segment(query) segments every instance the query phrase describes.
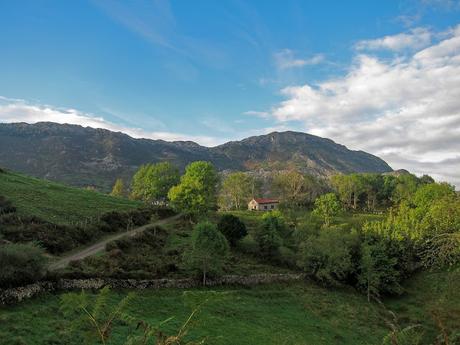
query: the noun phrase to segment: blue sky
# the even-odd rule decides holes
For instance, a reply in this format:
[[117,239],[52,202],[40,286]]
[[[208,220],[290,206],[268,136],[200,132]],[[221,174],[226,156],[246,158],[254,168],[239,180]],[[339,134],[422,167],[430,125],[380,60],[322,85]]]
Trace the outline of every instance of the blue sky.
[[[0,122],[50,120],[121,130],[135,136],[170,139],[192,139],[208,146],[274,130],[294,129],[329,137],[354,149],[362,149],[381,156],[396,168],[405,167],[417,173],[432,173],[435,177],[459,184],[460,174],[444,172],[460,166],[460,148],[454,139],[460,142],[460,104],[455,103],[460,86],[452,75],[459,68],[460,4],[455,0],[315,1],[287,0],[279,1],[203,0],[161,1],[25,1],[17,0],[0,2]],[[433,128],[432,124],[446,124],[422,142],[418,141],[425,131]],[[427,89],[433,86],[433,79],[443,80],[442,70],[451,79],[436,86],[439,93]],[[446,105],[448,109],[430,108],[433,103]],[[407,140],[401,140],[401,133],[407,133]]]

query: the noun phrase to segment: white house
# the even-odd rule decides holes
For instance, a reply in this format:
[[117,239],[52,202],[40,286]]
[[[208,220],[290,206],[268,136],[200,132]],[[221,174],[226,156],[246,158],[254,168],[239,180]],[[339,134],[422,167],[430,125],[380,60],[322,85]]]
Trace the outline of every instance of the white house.
[[248,210],[267,211],[274,210],[278,208],[279,201],[275,199],[261,198],[253,198],[248,204]]

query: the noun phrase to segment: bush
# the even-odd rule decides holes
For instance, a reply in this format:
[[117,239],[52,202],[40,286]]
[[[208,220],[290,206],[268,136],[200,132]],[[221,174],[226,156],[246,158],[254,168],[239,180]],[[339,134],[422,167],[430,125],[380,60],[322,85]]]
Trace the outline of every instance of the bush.
[[314,278],[320,282],[329,285],[336,285],[350,280],[350,276],[355,273],[356,268],[352,258],[358,244],[358,238],[355,234],[345,232],[337,228],[325,228],[316,236],[312,236],[308,238],[301,244],[300,249],[298,265]]
[[16,212],[16,207],[13,206],[11,202],[4,197],[2,196],[0,196],[0,215],[2,215]]
[[0,247],[0,287],[7,288],[17,286],[34,282],[43,278],[46,271],[45,267],[46,261],[44,254],[44,250],[31,244],[6,244],[1,246]]
[[246,225],[236,216],[229,214],[227,214],[222,216],[217,226],[218,230],[226,237],[229,243],[234,247],[238,241],[247,235]]

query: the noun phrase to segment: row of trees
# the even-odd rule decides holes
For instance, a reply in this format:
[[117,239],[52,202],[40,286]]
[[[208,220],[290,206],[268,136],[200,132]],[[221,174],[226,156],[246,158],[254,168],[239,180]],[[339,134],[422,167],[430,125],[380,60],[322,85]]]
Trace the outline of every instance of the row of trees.
[[[328,179],[315,177],[295,170],[284,171],[275,173],[264,179],[247,172],[235,172],[224,175],[221,179],[211,163],[199,161],[188,165],[184,175],[180,176],[179,169],[169,162],[164,162],[144,165],[140,167],[133,177],[130,188],[130,197],[150,203],[158,203],[162,204],[170,202],[180,209],[189,210],[195,213],[202,213],[217,206],[223,210],[236,210],[246,208],[247,202],[253,197],[267,193],[279,199],[283,207],[292,208],[311,207],[318,197],[327,193],[334,192],[345,209],[373,211],[398,204],[403,200],[407,200],[411,198],[419,187],[434,182],[432,178],[426,175],[419,178],[411,174],[402,174],[398,176],[367,173],[344,175],[340,174],[332,176]],[[126,189],[121,179],[117,179],[112,191],[113,196],[124,196]]]

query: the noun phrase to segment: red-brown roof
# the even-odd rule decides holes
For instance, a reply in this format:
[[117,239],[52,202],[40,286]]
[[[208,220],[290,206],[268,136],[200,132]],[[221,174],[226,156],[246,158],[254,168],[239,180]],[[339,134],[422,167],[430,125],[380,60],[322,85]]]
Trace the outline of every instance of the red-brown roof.
[[262,198],[254,198],[255,201],[259,204],[265,204],[274,203],[278,203],[280,202],[276,199]]

